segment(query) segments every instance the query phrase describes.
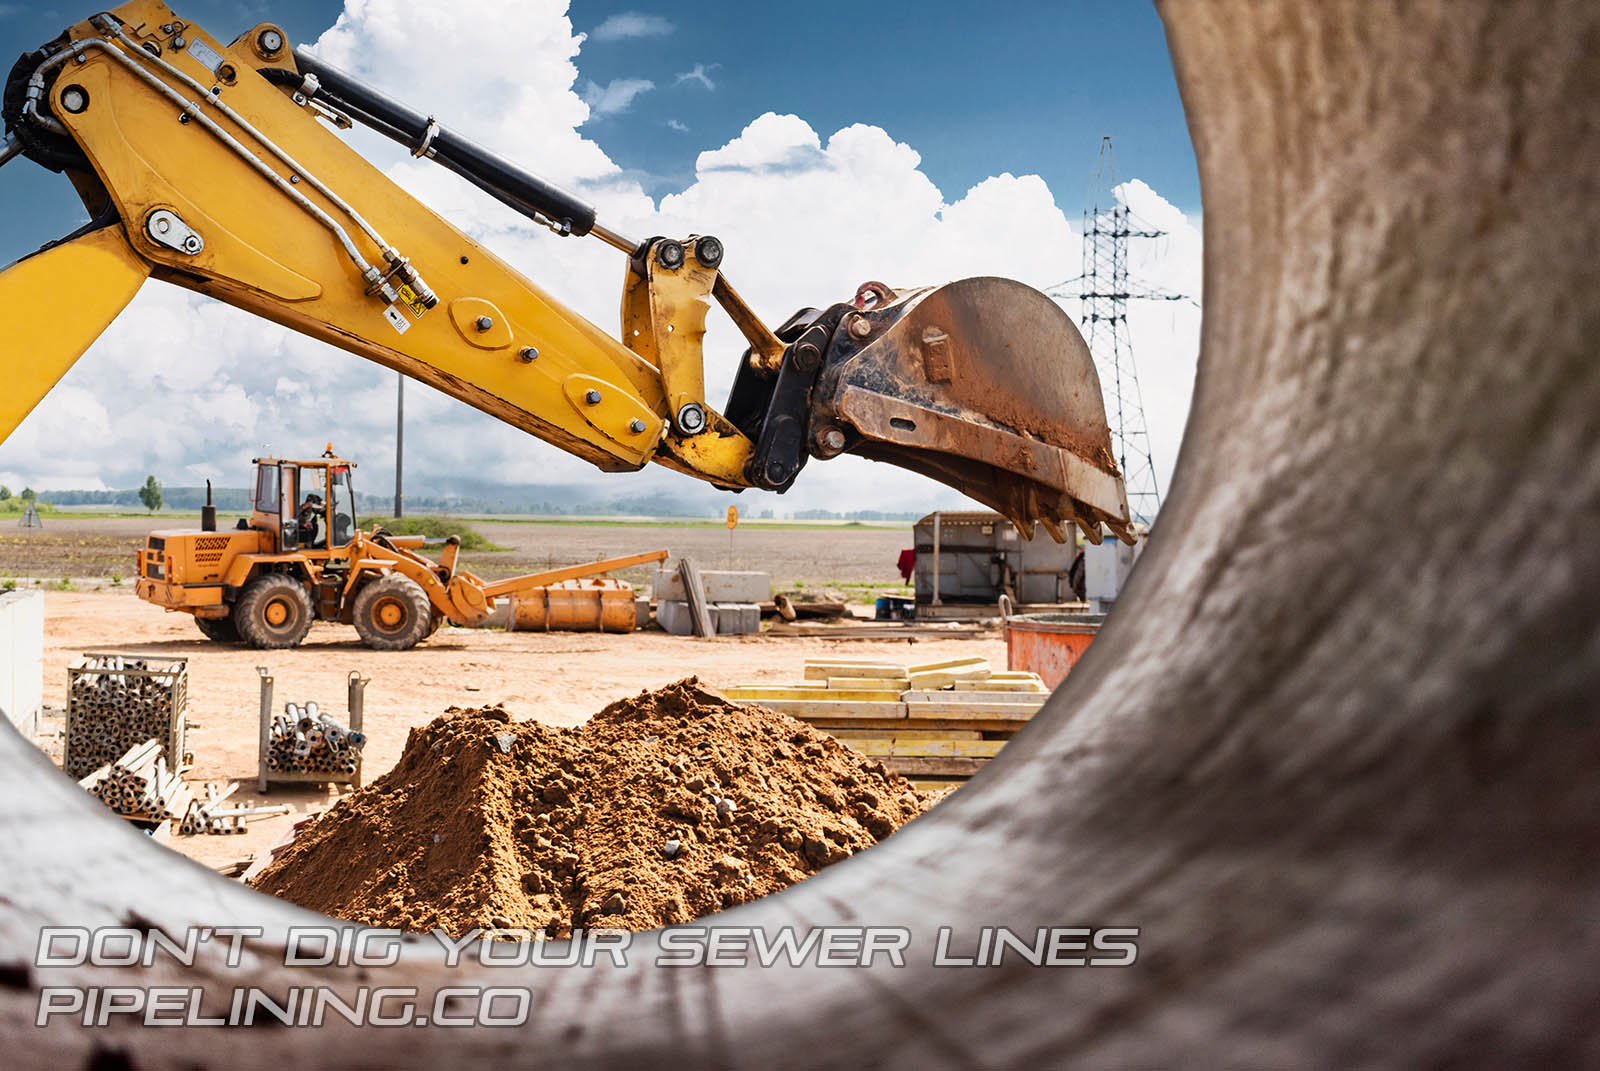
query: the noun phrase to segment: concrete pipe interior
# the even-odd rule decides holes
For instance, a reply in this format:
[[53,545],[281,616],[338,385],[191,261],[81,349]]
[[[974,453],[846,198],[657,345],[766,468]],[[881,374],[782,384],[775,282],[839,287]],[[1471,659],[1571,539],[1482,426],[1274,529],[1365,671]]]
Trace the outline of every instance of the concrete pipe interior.
[[[626,968],[443,971],[438,949],[418,944],[377,980],[356,969],[292,970],[273,964],[273,933],[315,918],[145,845],[11,732],[0,737],[0,1050],[7,1068],[564,1067],[1016,1067],[1029,1065],[1594,1064],[1600,1060],[1600,726],[1600,370],[1599,337],[1600,10],[1586,1],[1171,0],[1161,5],[1198,153],[1205,202],[1206,312],[1198,390],[1172,497],[1127,603],[1038,721],[965,791],[885,844],[784,893],[720,917],[748,924],[863,922],[911,926],[917,935],[906,968],[725,970]],[[212,967],[63,971],[51,984],[355,985],[527,985],[537,994],[530,1023],[516,1030],[34,1028],[40,972],[30,967],[40,926],[136,924],[178,931],[192,923],[267,926],[242,973]],[[936,927],[1138,925],[1140,958],[1127,969],[929,969]]]

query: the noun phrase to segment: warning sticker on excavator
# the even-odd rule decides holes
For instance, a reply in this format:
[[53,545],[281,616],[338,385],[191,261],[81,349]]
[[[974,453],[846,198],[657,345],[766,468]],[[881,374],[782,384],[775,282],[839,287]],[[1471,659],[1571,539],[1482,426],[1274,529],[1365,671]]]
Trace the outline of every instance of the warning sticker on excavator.
[[383,310],[383,316],[399,334],[403,335],[411,326],[410,322],[396,305],[390,305]]
[[414,290],[407,285],[403,284],[399,287],[399,295],[401,303],[405,305],[416,319],[420,319],[427,310],[421,299]]
[[188,44],[188,54],[190,58],[197,62],[209,72],[215,74],[222,65],[224,59],[219,53],[198,37],[194,37]]

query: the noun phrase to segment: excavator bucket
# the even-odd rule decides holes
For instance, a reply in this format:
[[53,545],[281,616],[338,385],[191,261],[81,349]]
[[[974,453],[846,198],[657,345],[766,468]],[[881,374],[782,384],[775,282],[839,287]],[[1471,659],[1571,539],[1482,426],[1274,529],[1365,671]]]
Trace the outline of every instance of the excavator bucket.
[[833,336],[827,360],[812,395],[811,424],[818,442],[930,476],[998,510],[1030,538],[1037,523],[1059,542],[1068,538],[1065,524],[1077,524],[1091,542],[1101,542],[1102,525],[1127,543],[1133,542],[1123,479],[1114,460],[1099,380],[1090,352],[1069,317],[1051,298],[1019,282],[982,276],[897,294],[880,284],[867,284]]

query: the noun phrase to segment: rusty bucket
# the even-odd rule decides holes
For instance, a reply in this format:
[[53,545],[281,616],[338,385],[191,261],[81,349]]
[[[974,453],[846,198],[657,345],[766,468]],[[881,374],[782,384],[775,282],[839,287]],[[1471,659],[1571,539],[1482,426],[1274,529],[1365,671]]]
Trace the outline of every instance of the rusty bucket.
[[1100,627],[1104,614],[1039,613],[1006,617],[1007,669],[1036,672],[1048,688],[1055,689],[1089,647]]

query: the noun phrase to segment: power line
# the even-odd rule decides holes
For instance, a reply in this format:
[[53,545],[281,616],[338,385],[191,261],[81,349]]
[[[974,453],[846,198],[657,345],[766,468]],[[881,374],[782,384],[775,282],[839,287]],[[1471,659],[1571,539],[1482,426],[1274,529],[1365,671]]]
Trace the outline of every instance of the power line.
[[1149,525],[1159,510],[1161,498],[1127,322],[1127,303],[1132,300],[1189,301],[1189,297],[1128,279],[1128,248],[1131,239],[1155,239],[1166,234],[1139,221],[1115,195],[1116,177],[1112,138],[1102,137],[1089,209],[1084,212],[1082,274],[1047,291],[1055,299],[1078,298],[1082,332],[1099,370],[1115,458],[1123,474],[1132,520]]

